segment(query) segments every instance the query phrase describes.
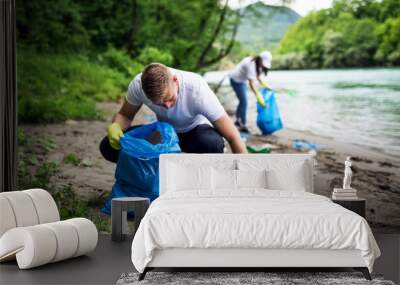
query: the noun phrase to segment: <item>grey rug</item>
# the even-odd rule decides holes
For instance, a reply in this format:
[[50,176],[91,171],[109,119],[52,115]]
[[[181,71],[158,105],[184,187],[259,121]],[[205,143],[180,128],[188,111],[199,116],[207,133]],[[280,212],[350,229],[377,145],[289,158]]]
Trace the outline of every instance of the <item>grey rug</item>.
[[357,272],[148,272],[144,280],[138,281],[139,273],[134,273],[122,274],[116,285],[151,284],[155,284],[159,285],[166,284],[178,285],[189,284],[211,284],[215,285],[220,284],[226,285],[239,284],[274,284],[284,285],[301,284],[326,284],[330,285],[363,284],[396,285],[392,281],[384,280],[382,276],[372,274],[373,280],[371,281],[366,280],[361,273]]

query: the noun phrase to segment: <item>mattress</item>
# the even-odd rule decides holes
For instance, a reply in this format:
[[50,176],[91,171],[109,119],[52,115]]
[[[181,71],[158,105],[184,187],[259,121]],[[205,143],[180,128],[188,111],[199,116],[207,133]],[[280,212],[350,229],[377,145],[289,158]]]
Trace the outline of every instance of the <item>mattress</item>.
[[257,189],[248,189],[229,193],[224,192],[219,196],[199,195],[198,191],[173,192],[164,194],[154,201],[141,222],[132,244],[132,261],[136,269],[141,273],[153,257],[155,250],[173,248],[196,248],[201,249],[216,248],[277,249],[308,249],[359,250],[366,265],[372,273],[373,262],[381,254],[369,226],[364,218],[334,203],[326,197],[306,192]]

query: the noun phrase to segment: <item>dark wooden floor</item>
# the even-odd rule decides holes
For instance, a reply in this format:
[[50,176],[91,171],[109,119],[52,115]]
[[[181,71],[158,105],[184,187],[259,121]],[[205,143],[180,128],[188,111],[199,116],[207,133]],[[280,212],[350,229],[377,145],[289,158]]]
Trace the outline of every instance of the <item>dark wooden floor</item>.
[[0,285],[19,284],[115,284],[122,273],[135,271],[130,256],[132,238],[120,243],[111,242],[111,235],[100,235],[98,244],[96,250],[91,253],[87,256],[83,256],[27,270],[19,270],[16,262],[9,262],[0,265]]
[[[5,263],[0,265],[0,285],[19,284],[115,284],[121,274],[125,272],[130,272],[134,271],[130,256],[131,242],[131,238],[121,243],[112,243],[109,235],[100,235],[98,245],[95,251],[88,255],[28,270],[19,270],[17,266],[16,262]],[[385,279],[393,280],[396,284],[400,282],[400,234],[374,234],[383,254],[376,262],[374,268],[374,273],[384,274]]]

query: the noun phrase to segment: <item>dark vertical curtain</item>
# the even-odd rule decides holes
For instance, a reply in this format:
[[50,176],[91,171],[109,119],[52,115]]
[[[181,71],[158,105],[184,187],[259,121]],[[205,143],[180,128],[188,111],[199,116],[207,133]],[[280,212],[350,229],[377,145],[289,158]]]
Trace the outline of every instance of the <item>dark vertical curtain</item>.
[[0,0],[0,191],[12,191],[16,190],[17,160],[17,104],[16,81],[16,59],[15,4],[15,0]]

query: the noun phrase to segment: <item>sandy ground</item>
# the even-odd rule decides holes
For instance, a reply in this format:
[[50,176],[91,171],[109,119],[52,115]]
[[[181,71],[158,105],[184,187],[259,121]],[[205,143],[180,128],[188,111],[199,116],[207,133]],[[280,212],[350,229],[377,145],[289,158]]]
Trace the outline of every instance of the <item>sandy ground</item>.
[[[315,193],[330,197],[333,187],[341,187],[343,175],[345,158],[349,155],[353,157],[353,187],[357,189],[360,197],[367,199],[367,218],[375,232],[400,232],[400,158],[390,157],[376,151],[367,149],[354,145],[338,143],[329,138],[316,136],[308,133],[285,129],[271,136],[261,136],[255,126],[249,128],[253,135],[249,137],[246,143],[255,146],[270,146],[273,153],[289,153],[302,152],[291,147],[293,139],[302,139],[319,145],[316,158],[317,162],[315,174]],[[48,153],[46,159],[50,161],[56,161],[60,163],[60,172],[53,178],[53,182],[67,184],[81,197],[85,199],[96,197],[106,197],[111,190],[114,180],[115,165],[103,159],[99,151],[99,143],[106,134],[106,128],[110,121],[112,116],[119,108],[119,103],[102,103],[97,106],[107,113],[107,121],[68,121],[64,123],[41,125],[21,125],[27,137],[44,137],[55,142],[55,148]],[[154,116],[148,108],[142,108],[135,119],[135,124],[148,123],[148,116]],[[68,153],[75,153],[82,162],[77,166],[63,162]]]

